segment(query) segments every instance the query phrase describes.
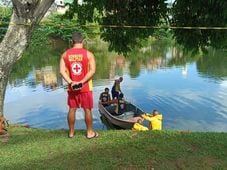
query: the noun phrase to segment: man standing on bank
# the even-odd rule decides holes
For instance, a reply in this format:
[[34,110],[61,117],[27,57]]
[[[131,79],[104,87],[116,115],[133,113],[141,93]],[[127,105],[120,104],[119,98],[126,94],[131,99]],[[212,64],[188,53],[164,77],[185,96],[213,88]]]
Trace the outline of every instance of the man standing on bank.
[[98,137],[98,133],[94,131],[92,126],[93,122],[92,113],[93,104],[92,83],[92,79],[91,79],[94,74],[96,70],[96,64],[94,54],[82,47],[84,43],[84,38],[82,34],[78,32],[72,34],[73,47],[67,50],[62,56],[60,62],[60,72],[63,77],[68,84],[68,102],[69,110],[67,120],[68,118],[69,132],[68,137],[71,138],[74,136],[74,128],[76,113],[77,108],[83,108],[85,113],[85,121],[87,128],[87,138],[90,139]]

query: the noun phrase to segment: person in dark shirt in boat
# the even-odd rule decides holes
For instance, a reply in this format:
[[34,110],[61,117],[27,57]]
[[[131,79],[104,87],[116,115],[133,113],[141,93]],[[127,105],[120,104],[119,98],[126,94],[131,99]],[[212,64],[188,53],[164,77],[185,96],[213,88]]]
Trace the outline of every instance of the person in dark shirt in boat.
[[124,113],[125,112],[126,102],[124,99],[124,94],[122,93],[120,93],[118,99],[116,99],[114,100],[116,104],[115,113],[116,115],[120,115]]
[[105,107],[111,105],[109,103],[111,99],[109,92],[109,88],[105,88],[104,90],[105,91],[101,93],[99,98],[99,102]]
[[114,81],[114,84],[111,90],[112,98],[114,99],[118,99],[119,98],[119,94],[121,93],[120,83],[123,81],[123,77],[120,77],[120,78]]
[[122,93],[120,93],[118,99],[113,99],[108,102],[109,105],[113,104],[117,105],[116,106],[112,113],[114,115],[120,115],[124,113],[125,111],[126,113],[126,104],[129,104],[129,102],[125,101],[124,98],[124,94]]

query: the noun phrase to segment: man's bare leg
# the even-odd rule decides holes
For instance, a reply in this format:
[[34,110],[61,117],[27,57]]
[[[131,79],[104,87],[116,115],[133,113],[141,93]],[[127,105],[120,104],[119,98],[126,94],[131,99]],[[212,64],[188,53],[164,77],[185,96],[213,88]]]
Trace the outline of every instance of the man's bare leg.
[[84,109],[85,115],[85,120],[87,128],[87,138],[93,137],[95,134],[95,132],[93,130],[93,122],[92,113],[91,109]]
[[74,135],[74,130],[75,120],[75,116],[76,108],[70,108],[69,110],[67,119],[68,119],[69,133],[69,137],[73,137]]

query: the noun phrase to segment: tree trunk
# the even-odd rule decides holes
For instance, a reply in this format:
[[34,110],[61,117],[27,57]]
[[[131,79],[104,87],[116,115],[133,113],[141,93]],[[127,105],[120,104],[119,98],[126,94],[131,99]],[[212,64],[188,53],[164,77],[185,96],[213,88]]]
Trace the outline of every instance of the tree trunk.
[[13,12],[9,26],[6,34],[0,45],[0,116],[3,116],[3,111],[5,92],[10,72],[13,65],[22,55],[23,52],[27,47],[31,38],[34,27],[38,24],[54,1],[55,0],[12,0],[13,6]]

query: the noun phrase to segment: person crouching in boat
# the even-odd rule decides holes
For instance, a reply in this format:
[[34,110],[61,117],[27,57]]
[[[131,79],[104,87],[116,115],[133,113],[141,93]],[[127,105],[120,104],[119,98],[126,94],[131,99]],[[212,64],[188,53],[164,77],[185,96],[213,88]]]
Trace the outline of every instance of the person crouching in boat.
[[99,102],[105,107],[111,105],[109,103],[111,99],[109,92],[109,88],[105,88],[104,90],[105,91],[101,93],[99,98]]
[[147,113],[141,115],[141,117],[150,122],[150,129],[153,130],[162,130],[162,118],[163,120],[162,114],[159,114],[157,110],[153,110],[153,111],[152,115]]
[[124,96],[122,92],[121,94],[120,92],[119,97],[118,99],[115,99],[116,103],[116,106],[115,111],[116,115],[120,115],[124,113],[125,112],[126,102],[124,99]]
[[148,128],[143,125],[143,119],[141,118],[139,119],[138,119],[136,123],[134,123],[132,130],[137,131],[145,131],[150,130]]
[[112,100],[109,102],[107,103],[110,104],[115,104],[116,106],[115,110],[114,111],[113,115],[120,115],[124,113],[125,111],[126,105],[126,101],[124,100],[124,96],[122,92],[121,94],[120,92],[119,97],[117,100],[116,98]]
[[126,110],[126,104],[130,103],[124,100],[124,95],[125,94],[121,93],[120,92],[119,97],[117,100],[116,98],[111,100],[111,101],[108,102],[108,104],[114,104],[116,105],[113,115],[119,115],[123,114]]

